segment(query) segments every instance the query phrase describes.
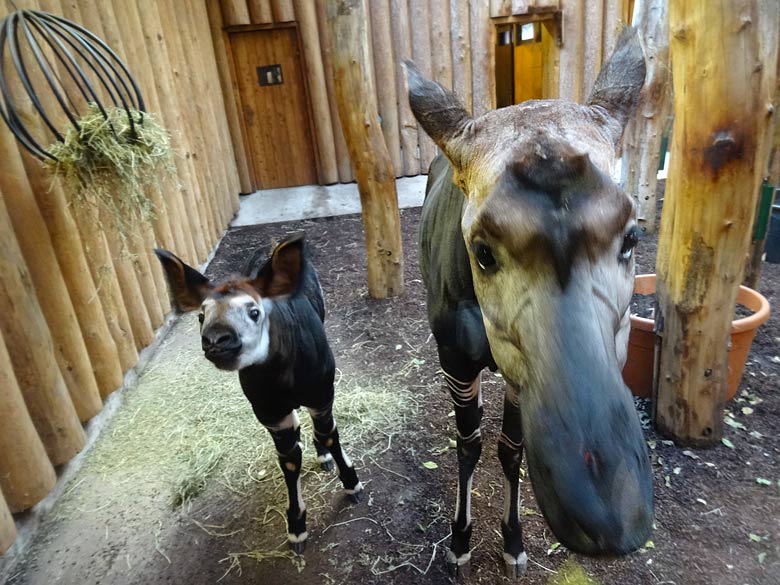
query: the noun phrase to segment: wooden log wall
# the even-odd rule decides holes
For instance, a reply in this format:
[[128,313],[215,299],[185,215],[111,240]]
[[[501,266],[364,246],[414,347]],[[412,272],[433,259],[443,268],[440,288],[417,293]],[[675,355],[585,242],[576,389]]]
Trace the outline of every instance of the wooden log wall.
[[[385,140],[397,177],[425,173],[437,149],[418,126],[408,107],[405,75],[400,67],[404,59],[413,59],[423,74],[454,90],[471,111],[478,115],[495,107],[495,27],[492,19],[563,11],[564,40],[559,61],[550,65],[559,85],[559,96],[577,101],[586,99],[604,58],[609,55],[628,14],[629,0],[607,0],[596,2],[581,0],[372,0],[367,3],[377,107]],[[313,116],[315,140],[320,159],[319,184],[353,181],[354,176],[338,118],[325,19],[325,0],[206,0],[211,18],[212,34],[228,115],[228,121],[243,193],[256,189],[247,155],[248,148],[237,99],[237,90],[231,75],[227,31],[260,25],[267,26],[295,21],[299,29]]]
[[[213,27],[206,1],[193,3],[183,13],[175,0],[24,0],[0,0],[0,19],[16,8],[39,9],[74,20],[104,39],[128,65],[142,91],[147,108],[170,131],[175,152],[175,176],[163,183],[161,193],[149,191],[156,207],[156,220],[140,227],[129,239],[129,256],[116,232],[97,209],[69,205],[60,184],[52,182],[37,160],[22,148],[5,125],[0,123],[0,326],[0,409],[8,423],[0,426],[0,554],[13,544],[13,514],[30,508],[47,495],[57,481],[54,467],[67,462],[82,449],[86,441],[82,425],[102,409],[103,400],[122,385],[125,373],[136,365],[139,351],[154,341],[156,332],[170,308],[166,286],[152,248],[169,248],[193,265],[203,264],[234,214],[248,172],[238,167],[230,130],[231,104],[226,104],[219,88],[222,65],[211,41]],[[244,4],[245,18],[289,17],[294,2],[269,1]],[[22,118],[44,140],[48,140],[29,100],[11,83]],[[45,109],[64,130],[65,126],[59,106],[52,106],[53,96],[41,90],[47,83],[33,82]]]

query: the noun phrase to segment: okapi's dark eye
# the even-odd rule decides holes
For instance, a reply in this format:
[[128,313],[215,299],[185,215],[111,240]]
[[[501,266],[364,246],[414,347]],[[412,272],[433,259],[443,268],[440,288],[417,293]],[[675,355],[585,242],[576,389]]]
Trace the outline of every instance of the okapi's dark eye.
[[203,324],[205,318],[203,313],[200,313],[198,316],[199,323],[202,324]]
[[256,308],[252,308],[249,312],[249,316],[253,321],[257,322],[259,318],[260,314],[260,310]]
[[635,225],[625,234],[620,253],[620,259],[626,261],[632,257],[633,251],[639,240],[640,235],[640,231]]
[[485,271],[496,268],[496,261],[489,246],[483,242],[478,241],[472,244],[472,251],[481,269]]

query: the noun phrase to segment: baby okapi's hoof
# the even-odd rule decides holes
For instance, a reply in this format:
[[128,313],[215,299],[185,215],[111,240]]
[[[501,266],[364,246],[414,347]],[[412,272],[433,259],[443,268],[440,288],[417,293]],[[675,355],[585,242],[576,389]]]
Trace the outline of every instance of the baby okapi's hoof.
[[469,552],[457,557],[449,548],[447,551],[447,557],[448,571],[453,578],[460,582],[466,581],[470,578],[471,570],[471,553]]
[[348,498],[352,503],[357,504],[361,502],[363,498],[364,494],[364,489],[361,482],[358,482],[354,488],[345,490]]
[[335,466],[334,460],[330,454],[325,455],[321,455],[317,458],[320,465],[321,470],[326,472],[330,472],[334,470]]
[[504,571],[507,578],[511,580],[521,578],[525,573],[527,568],[528,558],[525,552],[520,553],[517,557],[512,557],[509,553],[503,553],[504,563]]
[[289,541],[290,548],[295,554],[300,555],[304,553],[306,546],[306,540],[298,542]]

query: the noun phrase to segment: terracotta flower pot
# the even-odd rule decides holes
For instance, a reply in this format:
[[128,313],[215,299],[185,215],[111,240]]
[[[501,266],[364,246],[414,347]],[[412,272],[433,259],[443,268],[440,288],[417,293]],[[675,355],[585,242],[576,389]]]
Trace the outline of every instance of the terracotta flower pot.
[[[732,322],[728,362],[727,401],[735,396],[742,376],[749,351],[757,328],[768,320],[770,312],[770,306],[766,298],[757,292],[741,285],[737,297],[737,303],[745,306],[755,313]],[[623,372],[624,381],[636,397],[649,398],[652,393],[655,336],[653,332],[654,320],[631,315],[631,329],[629,339],[627,360]],[[645,295],[655,294],[655,274],[636,275],[634,292]]]

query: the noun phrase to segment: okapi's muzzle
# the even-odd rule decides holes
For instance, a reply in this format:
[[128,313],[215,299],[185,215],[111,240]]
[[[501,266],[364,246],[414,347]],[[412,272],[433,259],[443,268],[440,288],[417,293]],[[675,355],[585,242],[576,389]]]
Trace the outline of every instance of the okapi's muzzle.
[[553,351],[554,374],[539,388],[528,388],[520,396],[527,461],[537,500],[550,526],[560,542],[572,550],[586,554],[625,554],[642,546],[648,539],[653,524],[652,479],[646,444],[630,393],[622,380],[614,346],[614,337],[601,334],[599,320],[594,316],[591,302],[591,312],[576,306],[561,313],[558,340]]
[[224,327],[215,326],[207,328],[202,331],[201,344],[206,358],[217,366],[218,368],[228,370],[236,369],[235,365],[241,352],[242,346],[241,338],[234,330]]

